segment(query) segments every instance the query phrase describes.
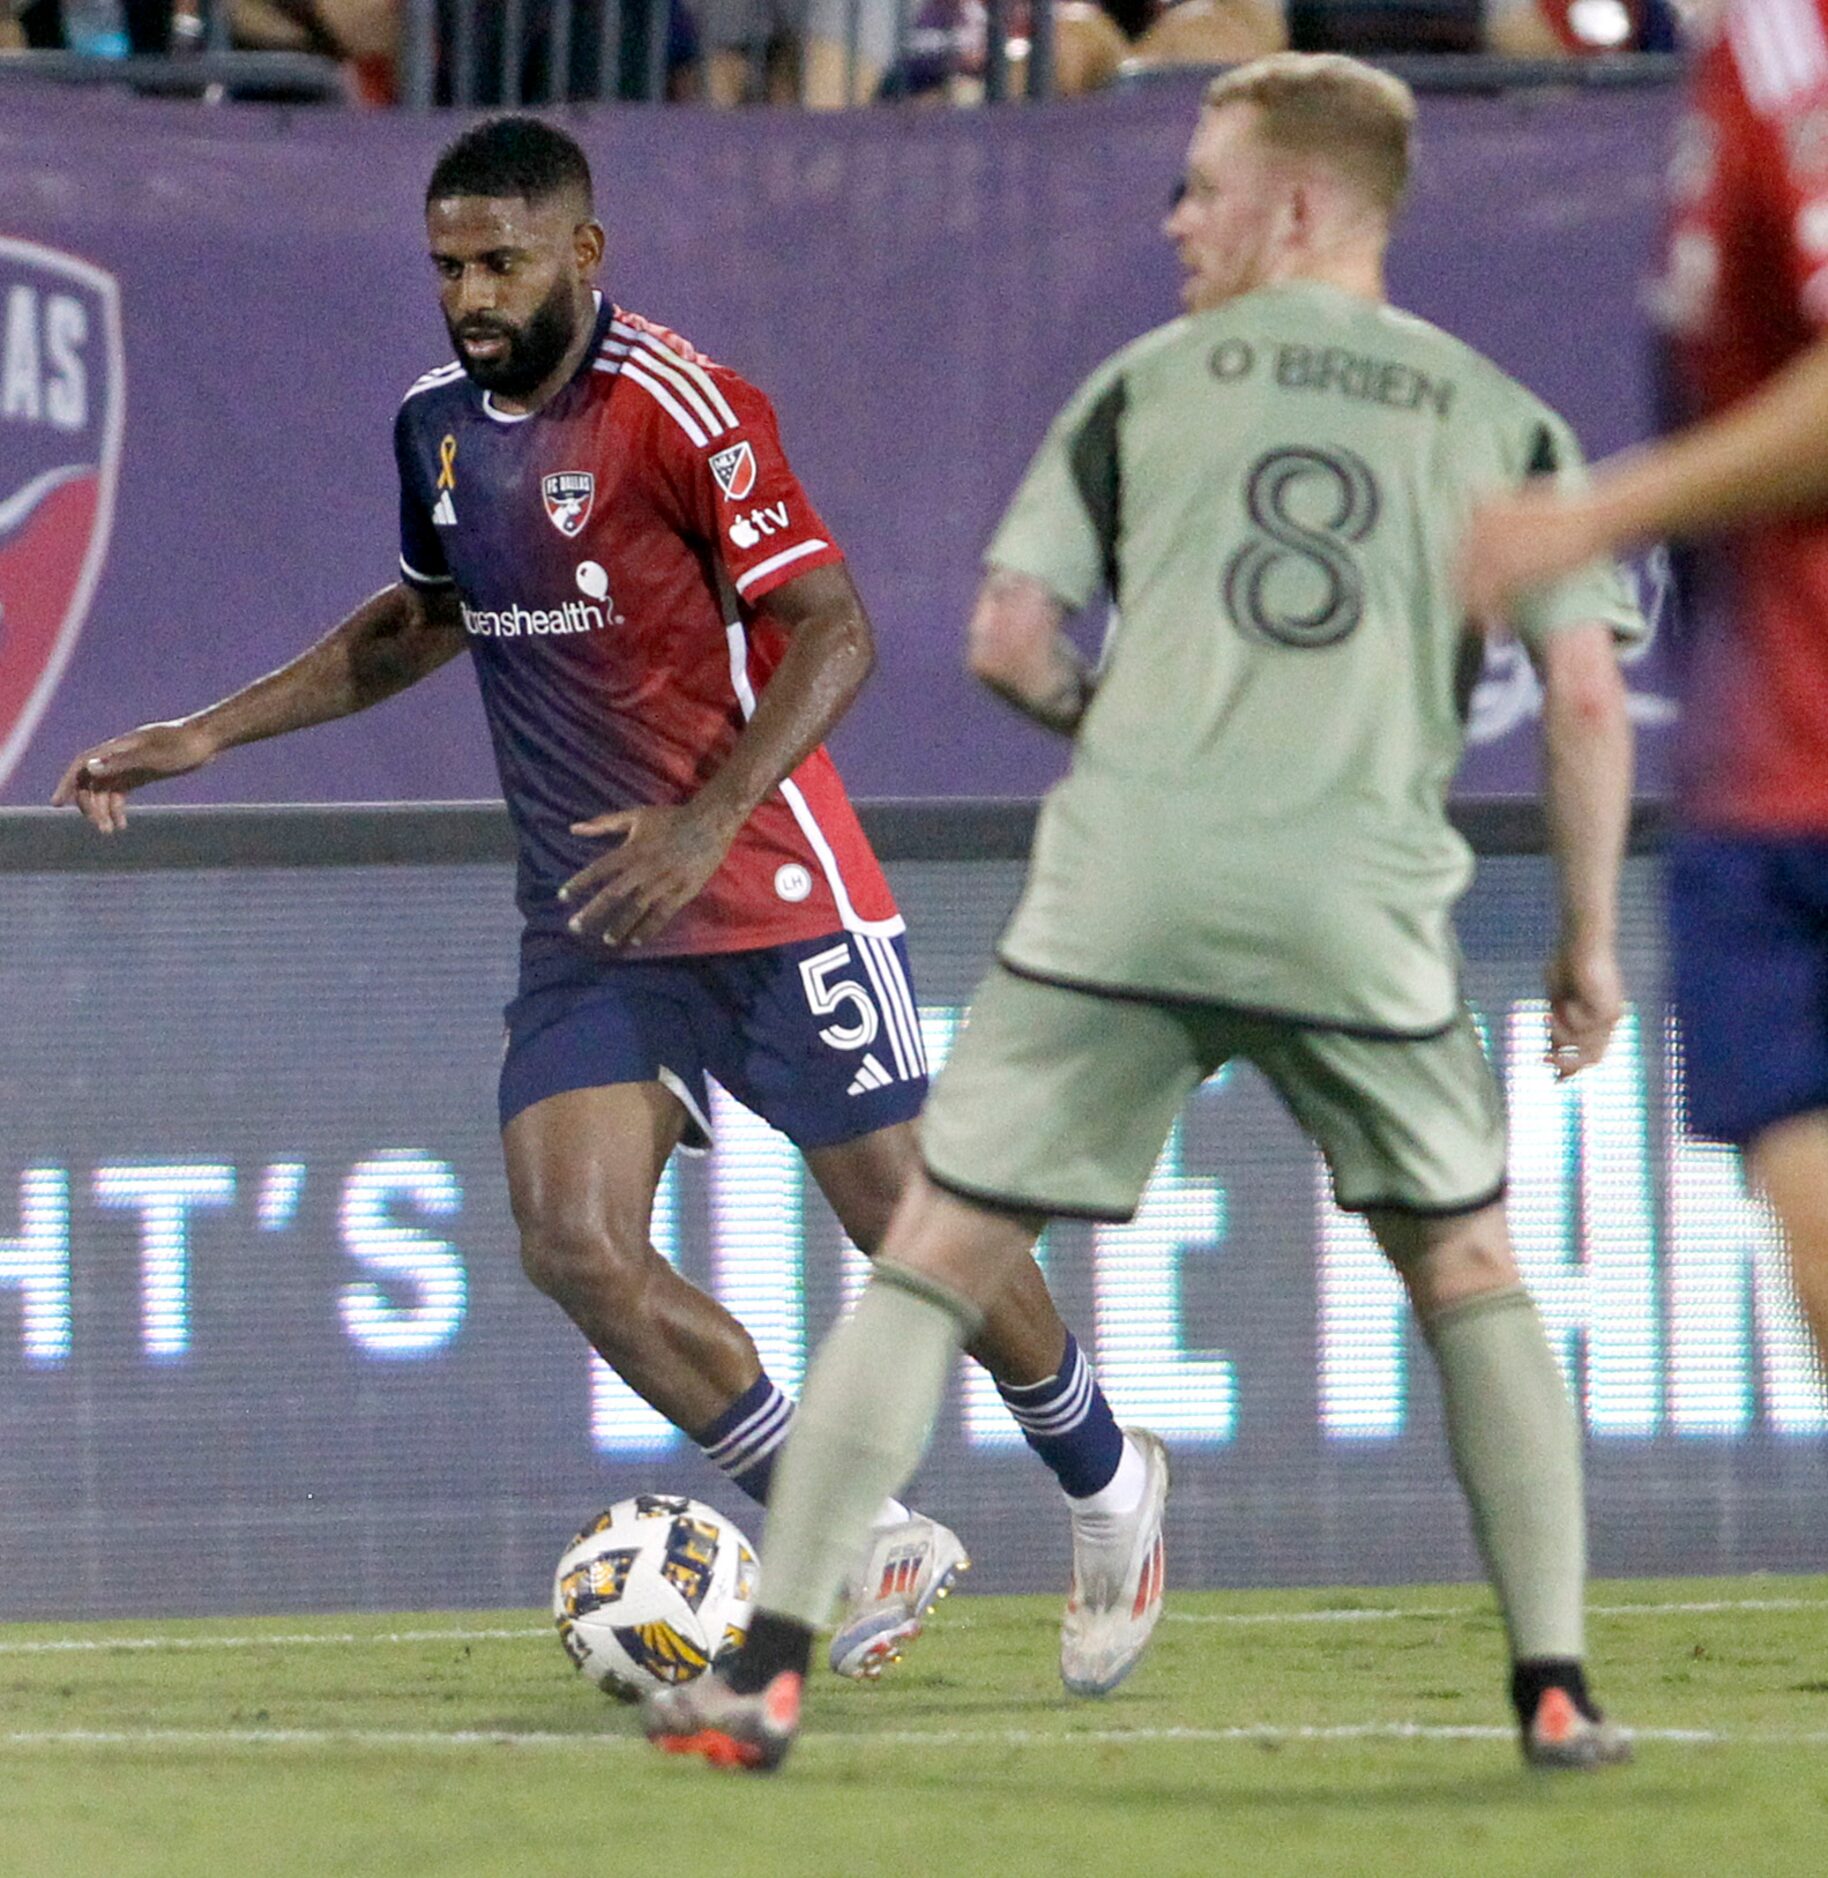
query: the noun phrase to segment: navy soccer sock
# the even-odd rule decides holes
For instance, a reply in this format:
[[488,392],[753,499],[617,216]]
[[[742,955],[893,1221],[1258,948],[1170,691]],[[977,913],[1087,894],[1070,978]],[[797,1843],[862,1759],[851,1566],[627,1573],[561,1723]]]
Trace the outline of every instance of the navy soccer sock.
[[766,1505],[776,1458],[790,1428],[795,1407],[765,1372],[695,1438],[708,1460],[753,1499]]
[[1027,1442],[1053,1472],[1067,1496],[1083,1500],[1111,1484],[1124,1456],[1124,1439],[1090,1364],[1069,1332],[1060,1369],[1054,1376],[1032,1385],[997,1387]]

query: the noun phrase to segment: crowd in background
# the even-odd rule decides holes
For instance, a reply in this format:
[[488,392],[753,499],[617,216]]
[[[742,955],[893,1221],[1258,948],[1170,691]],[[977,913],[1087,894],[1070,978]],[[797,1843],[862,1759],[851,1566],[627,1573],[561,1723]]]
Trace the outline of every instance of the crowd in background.
[[[1123,73],[1162,67],[1229,63],[1287,47],[1360,53],[1484,53],[1536,59],[1571,59],[1621,51],[1674,49],[1679,39],[1678,0],[1051,0],[1055,91],[1074,96],[1105,86]],[[985,0],[648,0],[667,9],[664,58],[653,62],[630,39],[647,31],[641,0],[623,0],[624,74],[608,90],[630,96],[629,64],[664,72],[665,96],[729,105],[764,100],[828,108],[885,97],[972,104],[983,97],[988,33]],[[349,98],[374,105],[395,101],[406,0],[216,0],[226,11],[226,40],[237,48],[316,53],[339,62]],[[202,43],[207,17],[200,0],[0,0],[0,49],[65,48],[105,56],[181,52]],[[560,22],[552,0],[522,0],[516,91],[528,100],[599,96],[600,0],[573,0]],[[439,0],[440,97],[453,96],[453,44],[462,37],[466,69],[500,73],[506,8],[472,0]],[[1007,10],[1009,93],[1020,97],[1026,88],[1033,0],[1012,0]],[[498,103],[486,79],[462,91],[463,102]]]

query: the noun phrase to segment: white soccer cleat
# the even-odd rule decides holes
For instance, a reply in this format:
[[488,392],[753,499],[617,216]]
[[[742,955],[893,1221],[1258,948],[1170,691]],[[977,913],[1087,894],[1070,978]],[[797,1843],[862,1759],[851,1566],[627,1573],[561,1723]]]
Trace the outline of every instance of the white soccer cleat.
[[1061,1631],[1061,1676],[1068,1692],[1082,1696],[1102,1696],[1117,1687],[1139,1662],[1162,1613],[1165,1569],[1162,1527],[1169,1482],[1168,1452],[1159,1437],[1144,1429],[1125,1429],[1126,1438],[1138,1448],[1146,1465],[1146,1488],[1125,1532],[1115,1543],[1095,1546],[1085,1542],[1075,1521],[1073,1578]]
[[970,1560],[957,1534],[926,1516],[914,1514],[873,1534],[871,1549],[847,1592],[847,1611],[830,1644],[829,1663],[834,1673],[854,1680],[873,1681],[899,1659],[905,1646],[918,1636],[933,1605],[948,1595],[958,1577],[970,1567]]

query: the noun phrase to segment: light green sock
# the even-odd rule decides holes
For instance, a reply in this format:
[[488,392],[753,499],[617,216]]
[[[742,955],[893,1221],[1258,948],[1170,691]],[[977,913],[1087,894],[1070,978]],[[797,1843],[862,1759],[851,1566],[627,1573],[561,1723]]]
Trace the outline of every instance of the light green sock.
[[817,1355],[772,1482],[762,1563],[761,1603],[765,1609],[817,1628],[828,1620],[836,1597],[863,1550],[873,1518],[887,1496],[898,1493],[923,1457],[956,1358],[981,1320],[965,1300],[896,1267],[878,1267],[854,1311],[832,1331]]
[[1506,1622],[1513,1660],[1582,1659],[1584,1641],[1585,1531],[1580,1434],[1574,1412],[1533,1302],[1521,1287],[1513,1287],[1449,1306],[1422,1326],[1439,1366],[1454,1469],[1470,1505],[1475,1533]]

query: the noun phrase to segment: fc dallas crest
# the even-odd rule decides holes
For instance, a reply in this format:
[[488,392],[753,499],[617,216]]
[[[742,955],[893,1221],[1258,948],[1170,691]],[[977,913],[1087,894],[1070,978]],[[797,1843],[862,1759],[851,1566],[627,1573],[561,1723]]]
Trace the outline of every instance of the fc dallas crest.
[[542,498],[548,518],[559,532],[568,538],[575,538],[588,522],[594,500],[594,475],[589,472],[560,472],[545,476],[542,482]]
[[0,238],[0,784],[20,757],[70,658],[105,558],[120,463],[124,407],[124,368],[118,285],[110,273],[72,256],[23,240]]

